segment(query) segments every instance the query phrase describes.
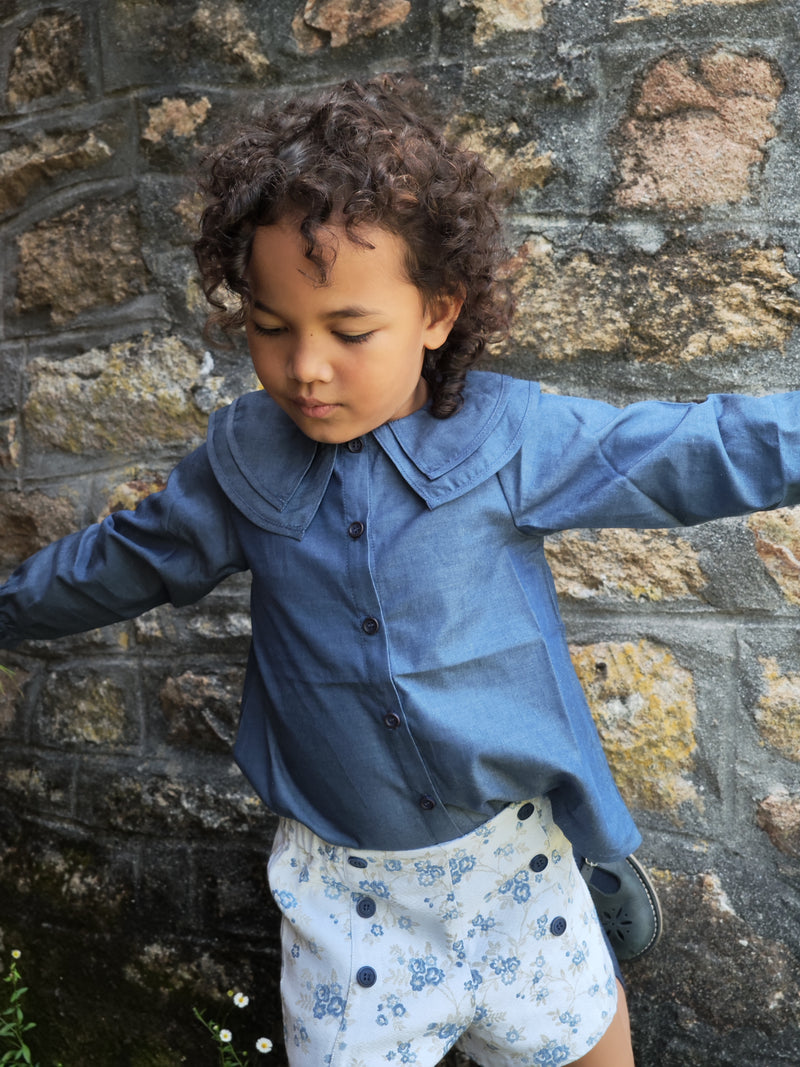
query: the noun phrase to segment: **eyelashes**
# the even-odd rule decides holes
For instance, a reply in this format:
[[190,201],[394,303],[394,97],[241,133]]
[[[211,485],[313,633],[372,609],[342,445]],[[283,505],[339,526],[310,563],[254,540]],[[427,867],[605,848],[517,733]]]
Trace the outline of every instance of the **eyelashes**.
[[374,331],[369,331],[364,333],[356,335],[336,334],[336,335],[344,344],[362,344],[369,340],[373,335]]
[[[375,331],[369,331],[359,334],[333,333],[343,344],[352,345],[362,344],[368,341],[373,335]],[[265,327],[252,321],[252,326],[255,333],[266,338],[275,338],[281,335],[285,329],[284,327]]]

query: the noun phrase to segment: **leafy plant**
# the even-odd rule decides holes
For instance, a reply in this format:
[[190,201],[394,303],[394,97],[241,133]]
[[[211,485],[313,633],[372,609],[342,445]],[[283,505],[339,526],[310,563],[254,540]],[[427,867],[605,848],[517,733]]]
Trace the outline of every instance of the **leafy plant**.
[[9,986],[7,1007],[0,1012],[0,1041],[6,1047],[0,1059],[0,1067],[17,1064],[25,1064],[33,1066],[32,1054],[24,1036],[37,1025],[33,1022],[25,1022],[22,1004],[22,999],[29,989],[21,984],[22,980],[17,962],[22,954],[18,950],[13,950],[11,963],[8,974],[2,980]]
[[[193,1010],[195,1016],[208,1031],[217,1045],[220,1067],[248,1067],[250,1061],[248,1052],[237,1052],[233,1044],[233,1035],[231,1030],[215,1022],[206,1019],[203,1013],[196,1006]],[[230,991],[229,996],[237,1008],[246,1008],[250,999],[243,993]],[[256,1043],[256,1050],[261,1053],[269,1053],[272,1049],[272,1041],[262,1036]]]
[[[23,985],[18,963],[22,953],[16,949],[11,952],[11,962],[8,972],[3,979],[8,988],[6,998],[0,998],[7,1005],[0,1010],[0,1067],[15,1067],[20,1064],[29,1067],[40,1067],[34,1060],[25,1036],[36,1027],[36,1023],[25,1020],[22,1001],[29,988]],[[237,1052],[233,1044],[233,1035],[230,1029],[207,1019],[199,1009],[193,1008],[194,1015],[210,1033],[217,1047],[220,1067],[249,1067],[250,1061],[248,1052]],[[229,997],[237,1008],[246,1008],[250,998],[240,992],[230,992]],[[272,1043],[267,1037],[260,1037],[255,1044],[256,1051],[265,1054],[272,1050]]]

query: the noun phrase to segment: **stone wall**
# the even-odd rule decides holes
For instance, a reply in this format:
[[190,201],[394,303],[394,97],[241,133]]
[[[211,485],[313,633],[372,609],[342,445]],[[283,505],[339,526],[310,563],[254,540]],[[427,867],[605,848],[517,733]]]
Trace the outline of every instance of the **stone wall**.
[[[201,339],[203,308],[189,247],[198,215],[191,175],[196,156],[237,110],[277,91],[386,70],[411,69],[427,85],[456,137],[481,148],[516,190],[509,221],[519,312],[513,338],[497,355],[502,370],[543,380],[546,388],[625,402],[651,396],[685,400],[724,390],[774,391],[799,385],[798,284],[800,21],[795,0],[107,0],[5,0],[0,6],[0,257],[0,569],[4,575],[34,549],[161,486],[173,463],[201,438],[208,413],[254,383],[243,348],[208,353]],[[135,622],[52,644],[29,644],[5,658],[17,671],[0,698],[0,961],[21,948],[40,1062],[75,1067],[168,1067],[215,1062],[212,1047],[190,1013],[194,1004],[221,1018],[228,988],[244,988],[252,1003],[236,1022],[279,1043],[277,920],[265,889],[264,860],[273,825],[229,760],[248,636],[247,583],[234,579],[193,609],[154,611]],[[798,1064],[800,1043],[800,521],[790,510],[678,532],[582,532],[554,538],[549,550],[578,667],[622,788],[638,816],[669,924],[660,948],[627,970],[639,1067]]]

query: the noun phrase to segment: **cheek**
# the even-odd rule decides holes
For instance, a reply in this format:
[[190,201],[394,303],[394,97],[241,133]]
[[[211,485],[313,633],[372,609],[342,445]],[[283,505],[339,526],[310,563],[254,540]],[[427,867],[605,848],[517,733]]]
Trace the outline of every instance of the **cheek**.
[[263,374],[268,376],[274,369],[276,360],[271,355],[268,348],[255,336],[248,335],[248,346],[252,362],[259,377]]

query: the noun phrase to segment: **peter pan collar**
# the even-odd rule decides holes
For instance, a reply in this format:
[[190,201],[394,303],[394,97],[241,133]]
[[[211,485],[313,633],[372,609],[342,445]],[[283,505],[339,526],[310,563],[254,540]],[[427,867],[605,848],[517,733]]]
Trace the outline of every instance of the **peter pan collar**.
[[[211,416],[208,434],[208,453],[214,474],[227,497],[248,519],[261,528],[300,539],[316,513],[327,488],[339,446],[318,443],[305,436],[292,421],[263,391],[246,394]],[[498,471],[520,448],[526,415],[539,390],[535,384],[488,372],[471,372],[467,379],[464,404],[458,413],[445,420],[433,418],[427,406],[398,421],[386,423],[372,432],[375,439],[409,486],[432,508],[460,496]]]

